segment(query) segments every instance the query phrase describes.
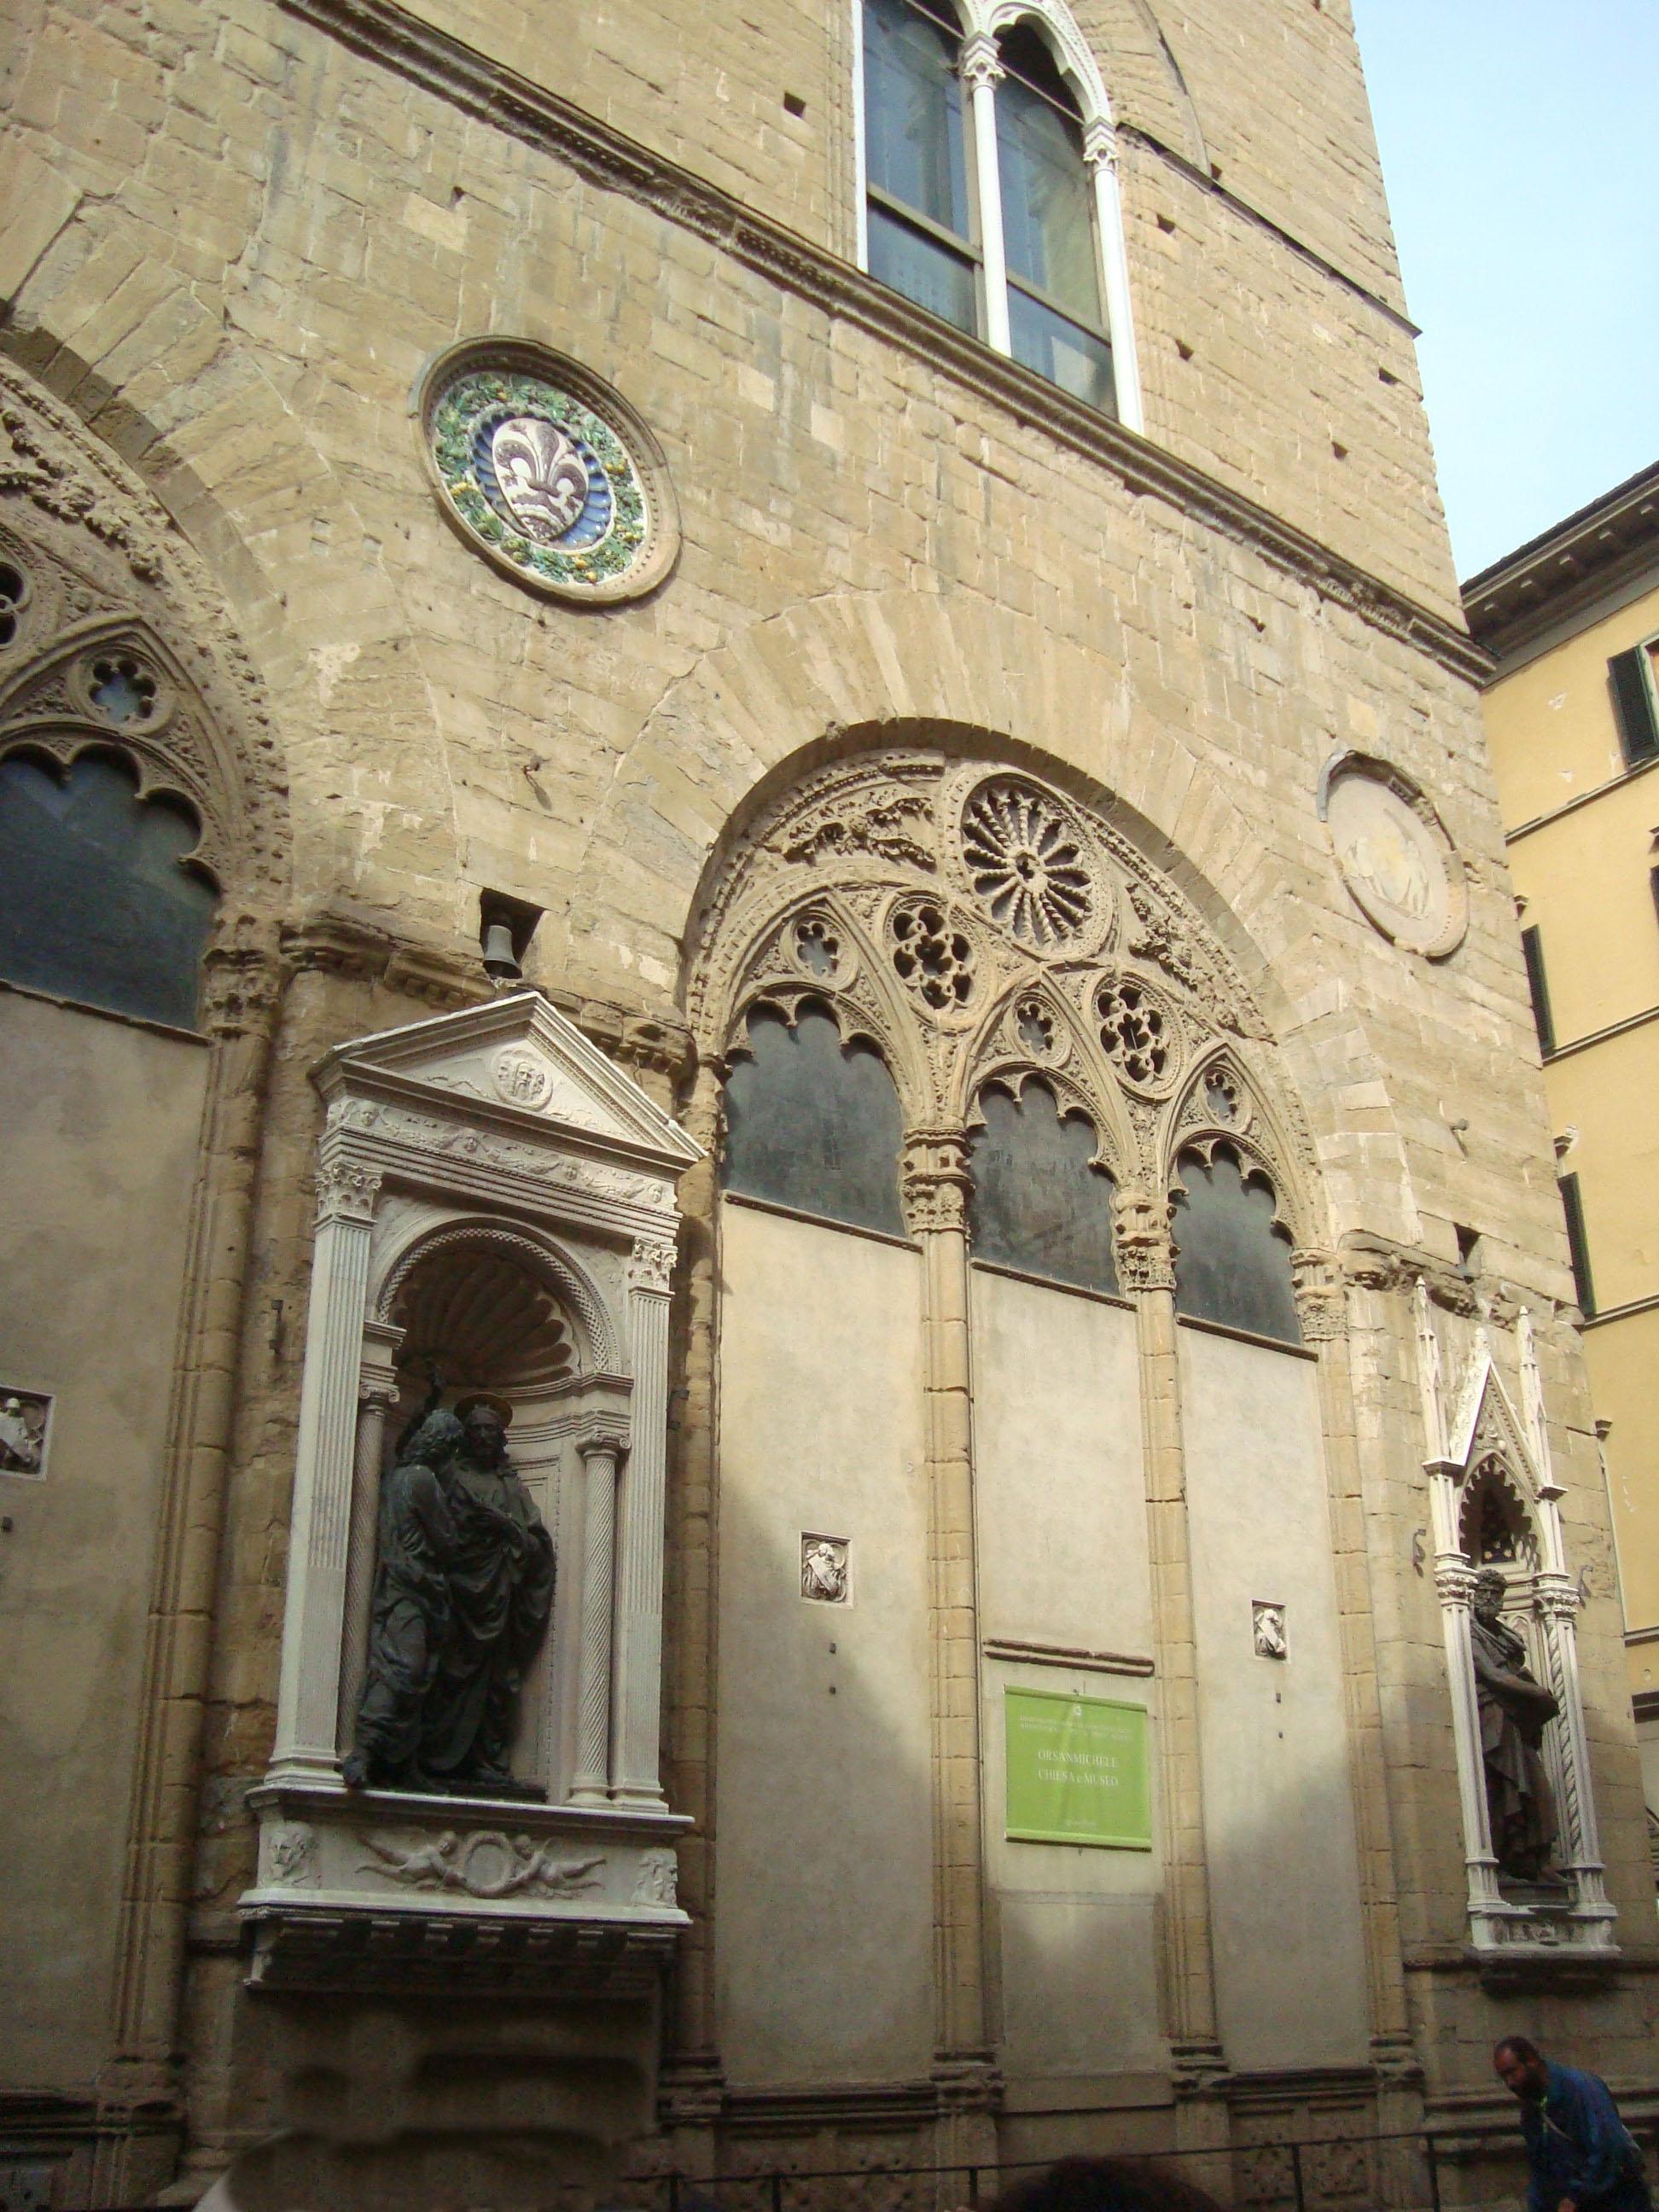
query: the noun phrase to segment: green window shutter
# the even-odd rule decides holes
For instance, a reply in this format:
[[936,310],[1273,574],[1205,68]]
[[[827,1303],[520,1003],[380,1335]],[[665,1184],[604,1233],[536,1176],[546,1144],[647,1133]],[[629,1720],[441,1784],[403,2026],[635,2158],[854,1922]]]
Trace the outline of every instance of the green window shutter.
[[1554,1032],[1542,955],[1540,932],[1536,926],[1522,930],[1521,939],[1540,1053],[1546,1058],[1555,1049]]
[[1626,764],[1633,765],[1659,753],[1659,732],[1644,663],[1650,658],[1647,647],[1639,646],[1612,657],[1607,665],[1619,726],[1621,746]]
[[1578,1176],[1571,1172],[1559,1179],[1559,1188],[1564,1208],[1572,1272],[1579,1309],[1586,1319],[1595,1316],[1595,1306]]

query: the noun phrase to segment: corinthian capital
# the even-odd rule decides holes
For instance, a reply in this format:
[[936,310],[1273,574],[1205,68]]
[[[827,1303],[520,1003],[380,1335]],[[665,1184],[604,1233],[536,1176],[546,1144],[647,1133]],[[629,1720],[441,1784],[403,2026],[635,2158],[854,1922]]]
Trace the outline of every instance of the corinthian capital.
[[627,1276],[629,1291],[665,1296],[669,1292],[677,1249],[672,1241],[643,1237],[634,1243],[628,1265]]
[[1114,1196],[1115,1253],[1120,1285],[1126,1292],[1175,1290],[1174,1248],[1170,1231],[1171,1207],[1167,1198],[1122,1186]]
[[316,1218],[318,1224],[342,1218],[366,1224],[372,1222],[382,1179],[380,1170],[357,1161],[338,1158],[323,1163],[318,1172]]
[[966,1231],[972,1182],[968,1169],[969,1141],[964,1133],[957,1131],[918,1131],[907,1137],[902,1151],[901,1181],[902,1208],[907,1228],[911,1235]]

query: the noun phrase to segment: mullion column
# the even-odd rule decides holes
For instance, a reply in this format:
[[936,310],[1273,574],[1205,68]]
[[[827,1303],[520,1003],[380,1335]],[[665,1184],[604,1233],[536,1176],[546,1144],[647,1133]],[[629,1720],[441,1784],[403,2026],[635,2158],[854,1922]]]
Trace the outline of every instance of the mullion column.
[[1005,77],[994,38],[986,33],[975,33],[963,44],[958,74],[969,92],[975,178],[976,185],[979,243],[982,258],[987,340],[999,353],[1011,355],[1012,343],[995,112],[995,88]]
[[1144,1462],[1155,1636],[1160,1684],[1160,1761],[1165,1826],[1164,1976],[1173,2073],[1178,2096],[1201,2095],[1227,2071],[1218,2026],[1201,1773],[1195,1626],[1182,1429],[1173,1251],[1167,1204],[1126,1192],[1118,1199],[1117,1249],[1120,1283],[1133,1297],[1137,1318]]
[[923,1131],[907,1138],[902,1166],[906,1224],[922,1251],[925,1434],[929,1486],[929,1644],[933,1784],[933,1855],[936,2063],[945,2163],[980,2163],[988,2147],[988,2112],[995,2092],[986,2006],[979,1656],[968,1302],[968,1139],[962,1133]]

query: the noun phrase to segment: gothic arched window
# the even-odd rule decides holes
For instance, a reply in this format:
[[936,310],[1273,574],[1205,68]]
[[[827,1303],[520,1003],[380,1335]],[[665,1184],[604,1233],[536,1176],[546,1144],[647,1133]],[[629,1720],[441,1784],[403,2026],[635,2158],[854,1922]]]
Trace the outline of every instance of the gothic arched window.
[[726,1189],[818,1217],[903,1236],[897,1176],[902,1122],[897,1092],[880,1054],[860,1039],[847,1042],[828,1008],[810,1003],[800,1007],[793,1024],[770,1007],[758,1007],[748,1017],[746,1052],[736,1060],[726,1087],[727,1131],[723,1176]]
[[67,769],[20,751],[0,761],[0,976],[41,992],[188,1029],[196,1024],[199,969],[217,904],[218,892],[190,858],[200,837],[200,826],[184,802],[162,794],[141,799],[135,774],[125,755],[83,751]]
[[1080,1113],[1061,1115],[1054,1092],[1039,1079],[1027,1081],[1018,1098],[1000,1086],[988,1087],[980,1102],[983,1127],[975,1139],[970,1160],[973,1185],[970,1218],[974,1257],[1096,1291],[1116,1292],[1111,1177],[1093,1164],[1097,1145],[1096,1132]]
[[870,272],[933,313],[986,341],[1102,411],[1139,422],[1114,356],[1113,323],[1128,320],[1115,185],[1109,172],[1110,127],[1103,113],[1087,118],[1037,22],[1024,19],[994,39],[982,30],[968,36],[949,0],[862,0],[866,252]]
[[1266,1176],[1258,1169],[1245,1170],[1238,1157],[1227,1146],[1217,1146],[1207,1159],[1194,1149],[1182,1152],[1173,1197],[1176,1308],[1179,1313],[1291,1343],[1301,1343],[1301,1331],[1295,1304],[1289,1234],[1277,1218],[1277,1198]]

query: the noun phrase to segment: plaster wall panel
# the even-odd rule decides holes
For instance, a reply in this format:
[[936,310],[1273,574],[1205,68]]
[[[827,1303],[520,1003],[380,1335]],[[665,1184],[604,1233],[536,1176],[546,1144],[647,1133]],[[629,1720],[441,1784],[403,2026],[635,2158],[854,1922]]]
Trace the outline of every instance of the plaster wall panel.
[[[919,1256],[900,1246],[727,1201],[721,1210],[724,1322],[720,1401],[719,1824],[721,1903],[719,1934],[723,2056],[738,2083],[878,2078],[925,2073],[931,2052],[932,1816],[927,1650],[927,1503],[922,1480]],[[851,1601],[842,1606],[801,1597],[800,1540],[805,1532],[851,1541]]]
[[0,2063],[8,2080],[66,2089],[88,2084],[104,2055],[131,1773],[140,1728],[136,1712],[195,1156],[208,1054],[189,1040],[5,991],[0,1004],[0,1381],[51,1393],[54,1400],[45,1480],[0,1474],[0,1509],[11,1522],[0,1547],[0,1770],[7,1778],[0,1826]]
[[[1233,2067],[1245,2070],[1361,2063],[1366,2056],[1365,1971],[1331,1533],[1313,1363],[1187,1326],[1180,1329],[1182,1393],[1199,1674],[1203,1797],[1212,1907],[1218,2003],[1224,2043]],[[1281,1661],[1256,1656],[1251,1607],[1259,1601],[1285,1605],[1290,1656]]]
[[986,1637],[1033,1639],[1075,1650],[1149,1655],[1152,1634],[1141,1463],[1135,1325],[1133,1313],[1096,1299],[975,1267],[972,1290],[976,1477],[981,1623]]
[[[975,1267],[972,1280],[977,1522],[981,1622],[985,1635],[1096,1651],[1150,1655],[1152,1638],[1133,1315],[1099,1300]],[[1016,2084],[1152,2070],[1164,2061],[1158,2033],[1154,1917],[1159,1880],[1158,1854],[1011,1840],[1006,1838],[1003,1690],[1012,1686],[1152,1705],[1150,1680],[990,1659],[983,1668],[987,1858],[1000,1963],[1004,2073]]]

